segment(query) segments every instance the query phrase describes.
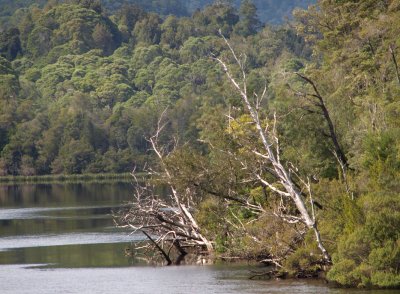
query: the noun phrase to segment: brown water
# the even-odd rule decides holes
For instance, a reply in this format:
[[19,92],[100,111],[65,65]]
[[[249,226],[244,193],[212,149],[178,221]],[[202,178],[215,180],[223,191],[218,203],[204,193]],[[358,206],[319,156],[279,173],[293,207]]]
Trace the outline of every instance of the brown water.
[[355,290],[351,291],[329,288],[323,281],[297,280],[274,281],[248,280],[250,266],[241,264],[224,264],[197,266],[152,267],[140,260],[124,257],[124,249],[134,242],[143,238],[139,235],[131,235],[127,232],[116,229],[113,225],[111,212],[130,200],[132,186],[128,183],[120,183],[92,184],[61,184],[0,186],[0,293],[161,293],[339,293],[379,293],[386,294],[399,293],[394,291],[376,291],[372,292]]

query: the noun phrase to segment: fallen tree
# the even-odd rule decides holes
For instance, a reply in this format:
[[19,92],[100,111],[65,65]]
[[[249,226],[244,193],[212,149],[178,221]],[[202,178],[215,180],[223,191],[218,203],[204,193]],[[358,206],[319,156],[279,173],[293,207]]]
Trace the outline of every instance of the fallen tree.
[[[204,254],[211,254],[213,250],[212,242],[207,239],[202,233],[193,215],[195,208],[195,191],[189,188],[183,189],[176,188],[173,175],[165,162],[165,160],[176,147],[176,142],[172,147],[166,145],[160,146],[159,141],[160,135],[166,125],[164,121],[166,111],[164,111],[159,119],[157,129],[155,133],[149,140],[153,150],[158,159],[160,170],[148,169],[145,180],[139,181],[134,171],[132,174],[135,182],[134,200],[130,204],[129,210],[121,211],[116,215],[115,220],[118,227],[131,229],[133,233],[141,232],[145,235],[148,241],[144,243],[138,243],[134,250],[141,250],[155,252],[157,250],[169,265],[173,263],[171,255],[179,255],[176,263],[180,263],[183,256],[193,249]],[[169,191],[167,196],[157,193],[157,187],[161,185],[165,185]]]
[[310,179],[302,177],[292,163],[281,161],[279,138],[277,130],[277,117],[275,113],[271,116],[265,115],[261,108],[262,102],[266,95],[267,87],[260,95],[254,94],[254,100],[250,98],[246,84],[247,80],[245,67],[246,59],[245,54],[242,59],[237,56],[230,44],[222,34],[221,35],[229,49],[234,60],[239,69],[241,80],[239,83],[229,68],[226,62],[219,57],[213,57],[220,65],[234,88],[240,96],[241,101],[244,108],[250,117],[250,123],[242,124],[235,117],[229,116],[230,121],[236,121],[245,128],[252,128],[251,132],[256,135],[257,141],[250,145],[237,143],[243,147],[242,149],[253,156],[257,165],[247,163],[246,159],[237,158],[240,162],[243,169],[248,171],[249,176],[248,181],[258,181],[262,186],[268,188],[272,195],[281,199],[278,206],[274,212],[275,215],[290,224],[303,223],[308,230],[312,230],[315,236],[315,240],[320,251],[324,262],[327,264],[331,264],[331,258],[325,247],[318,228]]

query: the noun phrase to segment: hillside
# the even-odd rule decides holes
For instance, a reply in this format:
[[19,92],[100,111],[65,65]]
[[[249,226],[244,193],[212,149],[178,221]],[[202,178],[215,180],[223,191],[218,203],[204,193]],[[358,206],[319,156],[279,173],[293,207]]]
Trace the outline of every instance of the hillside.
[[[101,0],[102,5],[107,9],[108,13],[113,13],[122,7],[127,4],[134,4],[139,6],[149,12],[155,12],[165,16],[171,14],[178,16],[190,16],[198,9],[203,9],[205,6],[213,4],[214,0]],[[316,0],[284,0],[280,1],[270,0],[255,0],[254,2],[257,7],[260,20],[264,22],[277,24],[283,22],[285,18],[290,17],[293,9],[297,7],[306,8],[311,4],[315,4]],[[45,0],[0,0],[0,24],[5,22],[3,20],[8,19],[17,9],[27,7],[33,4],[41,7],[48,2]],[[237,9],[240,5],[240,0],[234,0],[234,4]]]
[[[221,28],[226,36],[234,34],[236,39],[254,35],[254,41],[249,39],[253,57],[252,66],[257,68],[269,62],[269,57],[279,55],[284,47],[292,54],[304,54],[304,46],[291,30],[284,28],[273,30],[268,28],[256,36],[261,27],[255,10],[239,11],[229,4],[215,4],[195,13],[191,18],[170,16],[164,19],[156,14],[146,12],[137,6],[126,6],[114,14],[94,1],[71,1],[61,4],[49,4],[43,9],[33,6],[18,11],[10,17],[9,26],[0,36],[2,90],[0,131],[2,135],[0,143],[1,156],[0,174],[23,175],[65,173],[129,172],[134,166],[142,166],[147,159],[149,145],[144,138],[150,134],[158,111],[167,106],[172,108],[171,114],[175,117],[171,132],[177,132],[185,140],[193,140],[200,135],[196,120],[202,115],[195,109],[205,103],[204,97],[224,96],[220,78],[213,80],[221,74],[217,66],[209,57],[211,53],[216,54],[224,50],[217,31]],[[271,35],[258,45],[254,42],[264,34]],[[261,49],[262,44],[272,43],[273,48]]]

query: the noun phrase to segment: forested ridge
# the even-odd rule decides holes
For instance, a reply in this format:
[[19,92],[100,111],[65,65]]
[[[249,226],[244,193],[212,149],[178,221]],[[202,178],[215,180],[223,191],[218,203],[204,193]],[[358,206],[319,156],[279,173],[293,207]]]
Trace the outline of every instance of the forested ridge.
[[[100,0],[101,3],[106,9],[107,14],[112,14],[125,5],[130,4],[138,5],[148,12],[154,12],[166,16],[170,14],[181,16],[189,16],[197,10],[202,8],[215,2],[214,0]],[[284,19],[291,16],[291,11],[297,7],[307,8],[307,6],[315,3],[315,0],[283,0],[279,1],[271,0],[255,0],[254,3],[258,10],[258,14],[261,20],[270,23],[282,23]],[[52,2],[45,0],[1,0],[0,3],[1,8],[0,13],[0,23],[5,23],[9,16],[10,16],[19,8],[28,7],[33,4],[42,7],[48,2]],[[237,9],[240,5],[240,0],[223,0],[222,2],[228,2],[234,4]],[[62,0],[56,0],[59,2],[69,2]]]
[[[300,277],[315,276],[326,269],[328,279],[344,286],[396,288],[400,286],[400,101],[399,40],[400,0],[321,0],[306,10],[295,10],[293,22],[279,26],[263,26],[255,5],[256,1],[244,0],[238,8],[229,1],[217,1],[189,15],[187,11],[165,16],[171,12],[158,14],[134,5],[125,5],[108,10],[107,2],[87,0],[49,1],[43,6],[24,7],[7,14],[0,36],[0,175],[20,175],[124,172],[161,164],[153,152],[152,140],[162,112],[167,122],[156,141],[166,150],[176,147],[162,162],[161,166],[168,167],[169,181],[178,192],[193,189],[196,219],[203,235],[213,242],[216,251],[225,255],[258,259],[277,266],[277,272]],[[317,221],[322,240],[332,259],[331,264],[322,258],[313,234],[302,224],[301,213],[286,197],[280,169],[290,174],[290,182]],[[272,156],[257,152],[263,142],[257,135],[258,127],[271,131],[277,163],[272,169],[262,164]],[[243,106],[241,93],[236,90],[229,77],[238,81],[251,96],[261,97],[265,88],[265,98],[254,104],[260,120]],[[202,1],[192,1],[193,7],[202,6]],[[236,52],[240,67],[228,45]],[[246,78],[241,80],[241,70]]]
[[[106,7],[101,5],[99,1],[66,1],[59,3],[50,0],[43,9],[33,6],[16,10],[1,33],[2,78],[1,137],[0,146],[1,152],[0,173],[4,175],[26,175],[67,173],[129,172],[135,166],[142,166],[147,161],[148,145],[145,139],[150,133],[156,114],[150,107],[160,108],[171,104],[176,114],[173,128],[182,135],[184,140],[198,138],[198,130],[195,126],[202,95],[214,97],[213,91],[220,92],[214,81],[208,83],[218,69],[208,56],[223,49],[216,32],[221,28],[226,35],[232,34],[244,37],[255,34],[262,27],[253,6],[240,12],[228,3],[216,4],[194,13],[192,17],[161,16],[154,13],[147,13],[139,5],[122,6],[109,16]],[[295,34],[284,27],[274,31],[268,28],[269,34],[281,34],[274,48],[266,50],[265,55],[292,41],[284,40]],[[258,61],[258,66],[267,61],[266,57]],[[23,5],[17,1],[14,5]]]

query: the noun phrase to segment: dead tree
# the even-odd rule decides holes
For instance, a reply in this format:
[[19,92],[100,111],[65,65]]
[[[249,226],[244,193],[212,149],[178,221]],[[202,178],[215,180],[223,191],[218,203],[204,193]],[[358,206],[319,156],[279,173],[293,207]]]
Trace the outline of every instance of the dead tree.
[[394,45],[391,44],[389,47],[389,51],[391,55],[392,59],[393,62],[395,67],[397,80],[400,86],[400,76],[399,67],[397,62],[395,50]]
[[[164,111],[159,120],[156,132],[149,140],[153,150],[157,156],[159,163],[160,171],[156,171],[149,169],[146,178],[142,181],[137,180],[135,173],[133,171],[133,176],[135,180],[135,186],[134,199],[128,211],[121,211],[115,219],[118,227],[133,229],[132,233],[141,232],[145,235],[148,241],[144,244],[138,244],[135,249],[149,250],[153,252],[158,251],[168,264],[172,264],[171,253],[174,247],[180,256],[186,255],[189,248],[195,248],[209,254],[213,252],[213,244],[202,233],[193,215],[195,191],[188,189],[179,189],[175,186],[172,175],[165,161],[166,157],[172,152],[167,150],[167,146],[160,146],[159,141],[160,134],[166,125],[163,120],[166,111]],[[156,194],[156,182],[166,184],[170,192],[168,196]]]
[[[302,179],[293,165],[281,161],[279,139],[276,128],[277,120],[275,114],[273,119],[269,121],[267,118],[262,116],[260,107],[262,99],[266,96],[266,87],[261,95],[255,95],[255,102],[250,100],[247,89],[246,80],[245,62],[240,59],[224,36],[221,34],[233,57],[240,69],[241,77],[240,83],[236,80],[225,62],[221,58],[215,57],[213,58],[219,62],[231,83],[240,96],[244,107],[250,116],[252,124],[255,129],[260,144],[256,144],[248,147],[253,155],[258,158],[260,168],[249,167],[253,170],[249,171],[256,180],[262,185],[270,189],[277,197],[281,199],[281,205],[274,213],[288,223],[302,223],[310,230],[314,232],[316,241],[319,248],[326,263],[331,263],[331,258],[325,247],[321,238],[317,223],[310,181]],[[243,168],[248,170],[249,166],[243,161]],[[306,206],[305,191],[310,204]],[[294,206],[295,210],[289,209],[289,206]]]
[[295,93],[299,96],[310,98],[309,100],[312,105],[320,109],[320,114],[322,115],[328,126],[329,131],[329,135],[328,135],[331,140],[334,147],[334,151],[333,152],[339,163],[344,174],[348,166],[348,160],[342,148],[339,143],[338,137],[336,133],[334,125],[324,99],[313,80],[306,76],[300,73],[295,74],[311,86],[313,90],[313,93],[300,92],[298,91]]
[[310,78],[300,73],[295,73],[299,77],[309,85],[310,85],[313,90],[311,93],[298,91],[295,92],[297,96],[305,98],[308,102],[319,110],[314,111],[307,108],[306,110],[311,113],[317,113],[323,117],[328,126],[329,133],[326,135],[331,139],[333,146],[332,152],[336,159],[342,172],[343,180],[346,190],[346,191],[351,198],[354,199],[354,195],[349,186],[347,178],[347,172],[349,168],[349,163],[344,151],[339,142],[338,136],[335,129],[333,122],[331,118],[330,113],[326,105],[325,100],[318,88],[315,82]]

